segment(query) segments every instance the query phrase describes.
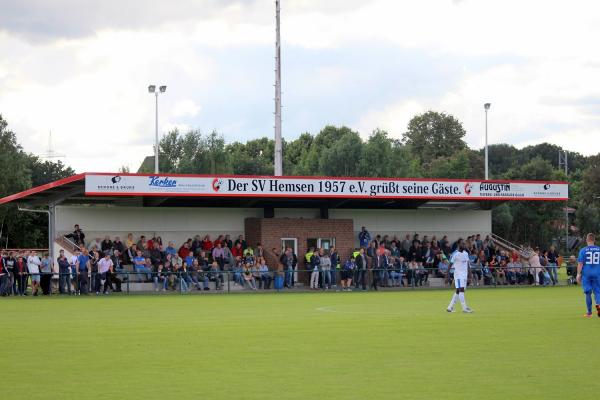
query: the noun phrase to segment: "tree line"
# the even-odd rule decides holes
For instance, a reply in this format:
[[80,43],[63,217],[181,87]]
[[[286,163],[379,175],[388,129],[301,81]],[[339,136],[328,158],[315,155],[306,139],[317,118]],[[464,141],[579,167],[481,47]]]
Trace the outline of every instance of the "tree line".
[[[464,140],[466,133],[460,121],[450,114],[430,111],[412,118],[400,139],[392,138],[385,130],[375,129],[365,141],[358,132],[348,127],[325,126],[319,133],[302,133],[297,139],[283,142],[283,167],[285,175],[345,176],[480,179],[484,177],[484,149],[471,149]],[[489,145],[489,179],[556,180],[568,180],[570,184],[570,198],[568,205],[575,210],[570,219],[571,235],[589,231],[597,232],[600,224],[600,154],[586,157],[578,153],[569,153],[569,176],[558,168],[558,156],[564,149],[556,145],[544,143],[519,149],[509,144]],[[224,136],[216,132],[204,133],[199,130],[184,132],[175,129],[164,135],[159,142],[159,166],[161,173],[273,175],[274,141],[267,137],[240,142],[227,143]],[[493,208],[493,232],[516,243],[544,246],[565,237],[565,202],[529,202],[504,202]],[[0,115],[0,168],[7,173],[0,180],[0,197],[9,194],[71,175],[73,170],[59,162],[44,161],[33,155],[25,153]],[[46,245],[46,217],[15,212],[14,205],[0,207],[0,215],[8,232],[9,247]],[[142,164],[138,172],[153,173],[153,160]]]

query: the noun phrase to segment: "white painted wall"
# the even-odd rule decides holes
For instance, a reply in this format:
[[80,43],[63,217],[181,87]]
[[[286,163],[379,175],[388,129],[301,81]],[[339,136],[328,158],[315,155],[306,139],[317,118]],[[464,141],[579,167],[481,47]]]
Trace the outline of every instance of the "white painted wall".
[[[213,238],[220,234],[231,234],[232,238],[244,232],[244,219],[250,217],[263,217],[263,209],[217,208],[146,208],[98,206],[56,206],[56,230],[58,234],[71,232],[75,223],[79,224],[86,234],[86,240],[90,241],[97,237],[103,238],[105,235],[120,236],[123,241],[129,232],[133,233],[136,240],[142,233],[148,237],[161,236],[164,241],[174,240],[178,245],[196,234],[210,234]],[[478,233],[485,235],[491,232],[491,211],[479,210],[466,210],[454,211],[421,209],[417,210],[357,210],[333,209],[328,212],[331,219],[354,219],[355,238],[363,225],[373,234],[402,236],[415,233],[441,236],[445,233],[452,239]],[[275,209],[275,218],[318,218],[319,209]]]
[[329,217],[333,219],[341,219],[346,218],[354,220],[354,227],[356,243],[358,243],[357,236],[363,225],[367,228],[373,238],[377,234],[395,236],[401,239],[407,234],[419,233],[421,237],[426,234],[430,236],[435,235],[440,239],[446,233],[451,240],[479,233],[485,236],[491,232],[491,210],[454,210],[450,211],[437,209],[401,210],[352,210],[338,209],[329,211]]
[[233,238],[238,235],[244,233],[244,220],[248,217],[262,217],[263,209],[196,208],[147,208],[125,207],[95,206],[56,206],[56,233],[63,234],[72,231],[75,224],[79,224],[86,235],[86,241],[90,241],[97,237],[104,238],[105,235],[118,236],[124,241],[130,231],[136,239],[143,234],[148,237],[161,236],[164,241],[174,240],[178,245],[197,234],[210,234],[213,239],[220,234],[231,234]]

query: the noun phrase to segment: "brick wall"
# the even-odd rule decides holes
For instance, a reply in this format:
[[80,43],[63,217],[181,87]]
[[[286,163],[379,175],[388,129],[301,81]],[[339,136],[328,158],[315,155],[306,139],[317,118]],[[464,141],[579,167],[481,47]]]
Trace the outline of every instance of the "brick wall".
[[307,238],[335,238],[336,247],[343,261],[349,256],[353,249],[354,244],[353,219],[315,219],[293,218],[245,218],[245,236],[248,243],[253,246],[260,242],[266,250],[268,265],[275,267],[278,263],[270,249],[275,248],[281,251],[281,238],[298,238],[298,249],[299,269],[305,269],[303,260],[307,250]]

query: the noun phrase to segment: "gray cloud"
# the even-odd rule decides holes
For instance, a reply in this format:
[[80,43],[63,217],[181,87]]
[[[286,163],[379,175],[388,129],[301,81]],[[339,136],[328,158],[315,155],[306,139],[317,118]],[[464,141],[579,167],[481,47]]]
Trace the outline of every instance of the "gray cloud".
[[218,15],[229,14],[236,15],[253,14],[253,9],[257,4],[257,0],[179,0],[172,2],[160,0],[0,0],[0,30],[23,37],[30,41],[85,37],[104,29],[142,29],[164,24],[209,19]]

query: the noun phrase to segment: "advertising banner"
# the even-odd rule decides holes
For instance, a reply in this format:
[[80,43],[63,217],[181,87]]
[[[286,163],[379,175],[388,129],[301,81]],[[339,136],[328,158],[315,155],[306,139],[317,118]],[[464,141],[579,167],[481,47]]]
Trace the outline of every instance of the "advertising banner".
[[342,198],[367,198],[453,200],[540,200],[555,201],[568,199],[568,184],[564,182],[487,181],[465,180],[372,178],[289,177],[233,176],[203,176],[162,174],[158,175],[108,174],[87,173],[85,177],[85,195],[104,196],[204,196],[231,197]]

